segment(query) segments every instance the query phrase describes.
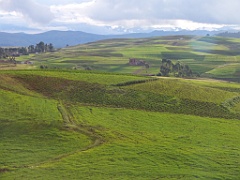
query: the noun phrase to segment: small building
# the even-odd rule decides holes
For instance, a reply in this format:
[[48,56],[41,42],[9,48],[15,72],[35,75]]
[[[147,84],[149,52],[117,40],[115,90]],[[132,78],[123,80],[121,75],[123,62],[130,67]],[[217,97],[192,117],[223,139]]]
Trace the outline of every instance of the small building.
[[26,61],[21,62],[21,64],[29,64],[30,65],[35,64],[31,61],[28,60]]
[[146,62],[145,61],[133,58],[130,58],[129,61],[129,65],[134,66],[145,66]]
[[4,60],[0,60],[0,63],[6,63],[6,61]]

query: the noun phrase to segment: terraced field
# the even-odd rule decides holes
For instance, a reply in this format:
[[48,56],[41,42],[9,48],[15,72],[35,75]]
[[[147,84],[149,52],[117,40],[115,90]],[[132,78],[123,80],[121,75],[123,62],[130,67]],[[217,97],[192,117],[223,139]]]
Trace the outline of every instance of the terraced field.
[[155,78],[118,74],[83,71],[31,70],[11,71],[0,71],[0,165],[0,179],[240,179],[240,133],[239,129],[240,125],[239,101],[240,84],[207,79],[191,80],[168,78]]
[[[207,77],[239,82],[240,64],[240,40],[238,39],[218,37],[207,37],[185,36],[168,36],[166,37],[160,37],[141,39],[117,39],[101,41],[86,44],[72,47],[63,48],[54,53],[46,53],[20,57],[16,60],[22,61],[27,60],[31,60],[35,63],[28,68],[38,68],[42,65],[44,65],[51,69],[77,69],[82,70],[87,69],[108,72],[138,74],[157,74],[159,71],[162,58],[167,58],[173,60],[173,62],[179,61],[188,65],[195,72],[199,73],[203,77]],[[151,66],[148,70],[138,66],[130,66],[128,63],[130,58],[134,58],[144,60]],[[17,68],[22,68],[19,64]]]
[[[240,61],[240,41],[237,39],[214,37],[173,36],[142,39],[119,39],[102,41],[61,49],[53,53],[35,54],[18,57],[18,61],[32,60],[34,65],[0,65],[0,179],[205,179],[240,179],[240,130],[240,87],[239,83]],[[158,73],[162,58],[167,58],[175,62],[179,61],[188,65],[194,71],[199,73],[201,77],[197,79],[180,79],[172,77],[139,76]],[[128,65],[129,57],[144,60],[151,66],[148,70],[143,66],[132,66]],[[39,70],[41,64],[48,69]]]

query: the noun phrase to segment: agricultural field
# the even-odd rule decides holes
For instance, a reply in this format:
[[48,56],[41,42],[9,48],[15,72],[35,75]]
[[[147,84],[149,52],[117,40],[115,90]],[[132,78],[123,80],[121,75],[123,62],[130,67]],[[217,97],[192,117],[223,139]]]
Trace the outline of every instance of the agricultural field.
[[[61,49],[53,53],[36,54],[32,54],[29,56],[22,56],[16,59],[22,61],[30,60],[35,64],[27,66],[30,68],[38,68],[42,65],[52,69],[62,69],[93,70],[105,72],[136,74],[158,74],[160,67],[161,59],[165,58],[170,59],[174,62],[178,61],[189,66],[194,72],[199,73],[203,77],[222,79],[238,82],[239,80],[240,64],[240,39],[217,37],[207,37],[185,36],[167,36],[165,37],[160,37],[140,39],[117,39],[100,41]],[[143,66],[129,66],[129,58],[134,58],[142,60],[149,64],[150,68],[147,69]],[[20,64],[18,68],[22,68]]]
[[[240,84],[233,82],[209,79],[188,79],[138,76],[140,75],[120,74],[118,70],[113,73],[89,71],[67,70],[0,70],[0,175],[0,179],[106,179],[240,179],[240,173],[240,112]],[[67,48],[56,53],[71,50]],[[202,41],[204,48],[206,41]],[[50,58],[49,63],[54,62]]]
[[[117,39],[100,41],[61,49],[51,53],[43,53],[17,57],[16,61],[31,61],[31,64],[0,64],[0,179],[93,179],[214,179],[240,179],[240,116],[240,86],[239,82],[240,62],[240,40],[236,39],[217,37],[174,36],[140,39]],[[154,76],[160,69],[162,58],[171,59],[173,63],[179,62],[187,65],[195,72],[199,73],[200,77],[188,79],[172,77],[164,77]],[[145,61],[150,67],[129,65],[129,58]]]

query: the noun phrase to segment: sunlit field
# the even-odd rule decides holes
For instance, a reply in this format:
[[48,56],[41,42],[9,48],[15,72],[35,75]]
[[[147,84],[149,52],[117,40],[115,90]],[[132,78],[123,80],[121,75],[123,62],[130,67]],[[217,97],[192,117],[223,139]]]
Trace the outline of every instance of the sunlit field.
[[[207,37],[185,36],[167,36],[165,37],[161,37],[141,39],[118,39],[101,41],[60,49],[53,53],[36,54],[34,55],[20,57],[18,61],[31,60],[35,63],[31,68],[38,68],[42,65],[44,65],[51,69],[57,69],[94,70],[108,72],[138,74],[158,74],[162,58],[170,59],[174,62],[178,61],[189,66],[194,72],[198,73],[203,77],[207,77],[224,79],[232,81],[238,81],[238,77],[240,56],[240,40],[220,37]],[[134,58],[146,61],[150,66],[149,70],[142,66],[129,66],[129,58]]]
[[192,80],[172,78],[158,78],[145,77],[122,74],[100,73],[85,71],[77,71],[22,70],[20,71],[0,71],[0,134],[1,138],[0,143],[0,179],[7,179],[235,179],[239,178],[240,153],[239,128],[240,124],[239,103],[240,84],[206,79]]

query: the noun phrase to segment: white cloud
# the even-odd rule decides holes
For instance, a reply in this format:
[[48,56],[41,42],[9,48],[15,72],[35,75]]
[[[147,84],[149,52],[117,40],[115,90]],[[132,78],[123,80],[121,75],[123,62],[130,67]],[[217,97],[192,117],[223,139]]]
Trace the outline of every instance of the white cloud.
[[50,10],[49,7],[37,3],[32,0],[3,0],[1,1],[0,2],[0,9],[1,9],[6,12],[12,12],[21,13],[24,17],[25,19],[29,20],[33,23],[47,24],[48,23],[53,19],[53,15]]
[[[77,24],[87,24],[91,26],[96,26],[101,27],[106,26],[115,27],[119,27],[127,29],[133,28],[152,29],[170,28],[199,29],[211,29],[220,28],[223,26],[240,26],[240,19],[237,12],[240,7],[240,0],[155,0],[0,0],[0,18],[8,18],[11,22],[14,18],[16,19],[31,23],[36,22],[42,24],[42,29],[53,28],[52,26],[58,24],[62,30],[65,26],[68,30],[67,26],[77,26]],[[17,13],[18,17],[13,15],[5,14],[4,15],[2,10],[6,13]],[[45,28],[43,24],[49,24]]]
[[240,19],[238,17],[238,10],[240,7],[240,1],[238,0],[179,0],[141,0],[143,1],[135,0],[96,0],[94,4],[89,8],[87,13],[89,17],[96,20],[105,21],[131,20],[133,19],[137,20],[146,19],[162,19],[166,20],[168,19],[172,20],[177,19],[187,20],[202,23],[218,23],[225,24],[240,23]]
[[36,0],[34,1],[40,4],[44,4],[49,6],[54,5],[61,5],[74,4],[78,4],[89,1],[90,0]]
[[51,11],[54,15],[56,17],[55,20],[57,22],[62,22],[67,23],[65,22],[72,23],[90,23],[95,20],[93,20],[87,16],[86,10],[91,6],[92,6],[93,2],[86,2],[78,4],[59,5],[53,5],[50,7]]
[[[229,22],[225,15],[238,17],[232,13],[222,12],[222,8],[226,3],[222,0],[222,5],[217,5],[219,1],[213,0],[204,1],[204,0],[149,0],[144,1],[134,0],[90,0],[80,3],[64,5],[55,5],[51,6],[51,10],[57,18],[55,20],[56,22],[73,23],[85,23],[100,26],[121,26],[127,28],[142,27],[182,27],[187,29],[202,28],[216,28],[224,26],[221,24],[231,24],[233,20]],[[239,4],[237,0],[228,0],[235,2],[235,7]],[[213,12],[218,12],[218,11],[223,13],[217,15]],[[238,18],[235,18],[235,23],[239,21]],[[232,6],[228,7],[231,12]]]

